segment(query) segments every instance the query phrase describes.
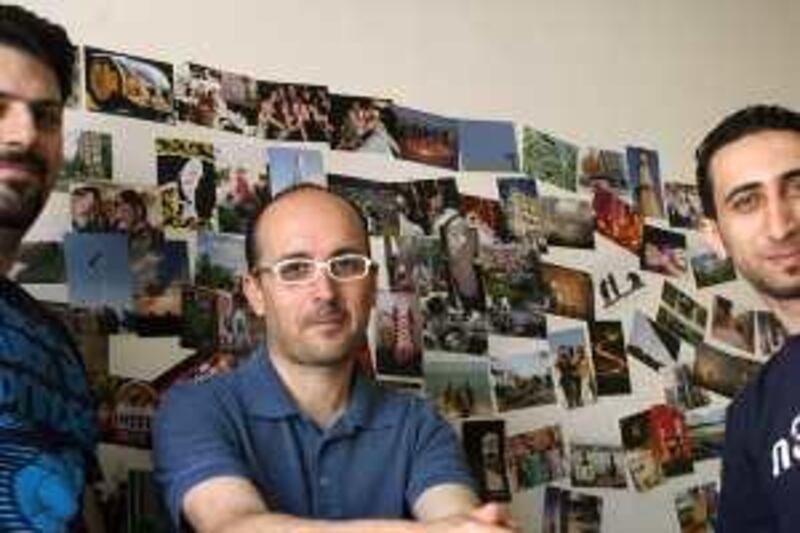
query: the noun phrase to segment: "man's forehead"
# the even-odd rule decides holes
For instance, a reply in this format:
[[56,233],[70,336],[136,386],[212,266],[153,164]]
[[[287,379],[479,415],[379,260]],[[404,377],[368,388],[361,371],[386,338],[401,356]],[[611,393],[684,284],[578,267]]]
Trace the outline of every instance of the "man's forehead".
[[785,130],[765,130],[742,137],[720,148],[710,161],[710,169],[716,192],[723,194],[730,189],[745,186],[758,187],[771,181],[780,179],[789,172],[800,167],[800,132]]
[[24,50],[9,44],[0,42],[0,94],[12,97],[36,101],[60,101],[61,97],[60,87],[56,73],[51,66],[39,58]]

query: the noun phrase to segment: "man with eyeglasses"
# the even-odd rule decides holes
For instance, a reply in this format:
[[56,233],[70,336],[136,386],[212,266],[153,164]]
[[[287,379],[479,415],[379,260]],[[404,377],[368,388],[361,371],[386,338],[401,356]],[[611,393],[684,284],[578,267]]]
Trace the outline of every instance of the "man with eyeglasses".
[[[75,344],[62,324],[18,285],[7,278],[22,239],[45,205],[62,163],[62,125],[63,103],[70,95],[75,50],[63,29],[18,6],[0,5],[0,441],[0,532],[47,532],[82,531],[80,513],[87,474],[95,465],[95,415],[83,364]],[[103,526],[96,520],[86,524],[94,532]]]
[[178,385],[170,391],[156,416],[154,431],[156,472],[175,523],[188,523],[197,531],[283,532],[287,531],[378,532],[508,532],[514,527],[506,510],[495,504],[480,506],[454,432],[429,404],[413,396],[384,390],[354,370],[355,356],[366,341],[366,330],[376,291],[376,268],[369,256],[369,241],[364,220],[349,202],[321,187],[305,184],[283,191],[255,217],[247,236],[246,250],[250,272],[245,281],[245,293],[254,312],[265,320],[267,341],[236,371],[198,384]]

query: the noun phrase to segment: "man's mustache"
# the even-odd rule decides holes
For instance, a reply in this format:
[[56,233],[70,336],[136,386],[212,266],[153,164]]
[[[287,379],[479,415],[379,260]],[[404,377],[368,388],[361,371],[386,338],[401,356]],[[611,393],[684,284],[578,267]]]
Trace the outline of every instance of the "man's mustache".
[[31,172],[40,175],[46,174],[48,169],[48,163],[43,157],[35,152],[3,149],[0,149],[0,161],[9,164],[22,166]]

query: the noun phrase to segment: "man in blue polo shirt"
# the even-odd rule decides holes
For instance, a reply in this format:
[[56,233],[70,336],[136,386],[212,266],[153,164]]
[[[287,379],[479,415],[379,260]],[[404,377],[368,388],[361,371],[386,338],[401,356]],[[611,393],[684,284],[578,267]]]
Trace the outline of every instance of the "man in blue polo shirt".
[[189,523],[196,531],[373,531],[447,531],[508,532],[514,527],[505,509],[495,504],[480,506],[457,440],[451,428],[421,399],[384,390],[355,370],[355,356],[363,342],[376,290],[375,263],[369,258],[369,243],[363,218],[350,203],[321,187],[302,185],[281,193],[257,215],[247,235],[246,249],[250,271],[245,281],[245,293],[254,312],[263,318],[267,327],[267,343],[236,371],[198,384],[180,385],[171,390],[156,417],[154,433],[157,474],[175,523]]

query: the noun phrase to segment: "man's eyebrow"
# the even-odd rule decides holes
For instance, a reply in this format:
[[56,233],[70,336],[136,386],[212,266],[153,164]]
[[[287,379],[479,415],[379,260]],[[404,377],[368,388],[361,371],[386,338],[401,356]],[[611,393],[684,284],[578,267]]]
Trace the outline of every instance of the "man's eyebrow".
[[57,98],[26,99],[18,95],[0,90],[0,99],[4,99],[22,101],[29,105],[43,106],[62,106],[63,104],[62,100]]
[[735,187],[726,194],[724,199],[725,203],[727,203],[733,200],[735,196],[749,192],[751,192],[761,188],[762,184],[759,182],[750,182]]
[[783,180],[796,178],[800,176],[800,167],[792,169],[791,169],[779,175],[779,179]]

